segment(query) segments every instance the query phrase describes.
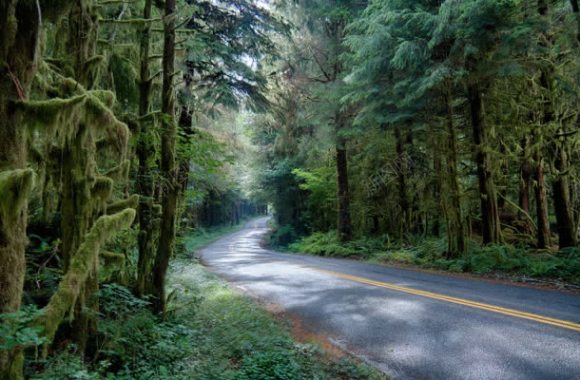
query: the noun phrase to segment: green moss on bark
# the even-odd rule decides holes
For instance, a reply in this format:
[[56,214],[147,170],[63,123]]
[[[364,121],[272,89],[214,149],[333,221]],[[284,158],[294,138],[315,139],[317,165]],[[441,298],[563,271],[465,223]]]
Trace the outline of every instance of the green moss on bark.
[[72,313],[85,282],[91,274],[95,272],[98,266],[98,257],[103,245],[120,231],[130,227],[135,217],[135,209],[127,209],[114,215],[101,216],[86,235],[78,250],[71,260],[69,269],[61,281],[56,292],[51,298],[48,304],[44,309],[44,314],[37,322],[44,327],[44,334],[51,342],[59,326],[64,319],[67,313]]
[[31,169],[20,169],[16,170],[0,172],[0,215],[2,218],[2,224],[6,224],[13,223],[13,220],[21,211],[26,204],[28,197],[34,186],[34,171]]

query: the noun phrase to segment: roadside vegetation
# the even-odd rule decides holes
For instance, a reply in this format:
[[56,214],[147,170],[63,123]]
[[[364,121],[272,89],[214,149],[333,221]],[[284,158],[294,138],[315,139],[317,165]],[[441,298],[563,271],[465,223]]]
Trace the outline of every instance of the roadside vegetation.
[[577,284],[579,279],[580,196],[579,69],[580,45],[578,0],[534,1],[504,0],[405,1],[377,0],[359,2],[304,0],[287,6],[286,13],[294,23],[293,40],[283,51],[286,70],[273,89],[274,110],[253,120],[251,135],[261,148],[257,163],[257,182],[275,211],[276,224],[270,244],[308,253],[407,264],[458,272],[493,273],[504,276],[543,278]]
[[390,240],[388,236],[376,238],[357,239],[347,243],[339,243],[335,231],[324,233],[316,233],[301,239],[283,249],[299,253],[304,253],[321,256],[356,259],[379,263],[399,264],[455,272],[465,272],[513,279],[517,281],[534,279],[556,281],[565,286],[570,285],[580,289],[580,250],[576,249],[563,250],[556,253],[508,245],[492,245],[482,247],[474,242],[470,242],[465,256],[458,258],[448,258],[445,252],[446,242],[442,239],[429,239],[419,238],[406,244]]
[[73,345],[46,361],[38,358],[29,362],[26,369],[29,378],[38,380],[87,379],[127,380],[131,379],[170,380],[210,379],[219,380],[255,380],[348,379],[359,380],[385,379],[378,372],[347,357],[339,358],[327,355],[315,342],[298,342],[294,340],[285,321],[278,321],[262,307],[209,272],[194,259],[192,253],[214,240],[244,226],[240,224],[184,236],[184,251],[179,252],[179,259],[174,260],[168,274],[169,301],[166,316],[162,319],[151,312],[148,301],[134,296],[128,288],[114,284],[105,285],[100,289],[99,348],[91,362],[82,361]]

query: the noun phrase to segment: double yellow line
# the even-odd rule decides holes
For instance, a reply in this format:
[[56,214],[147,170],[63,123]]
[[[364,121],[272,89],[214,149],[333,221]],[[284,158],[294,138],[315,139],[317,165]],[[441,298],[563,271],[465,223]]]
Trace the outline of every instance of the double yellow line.
[[396,285],[372,280],[364,278],[316,268],[311,268],[319,272],[325,273],[338,278],[388,289],[429,298],[448,302],[479,309],[510,316],[555,326],[575,331],[580,331],[580,324],[539,315],[502,307],[473,301],[461,298],[453,297],[440,294]]

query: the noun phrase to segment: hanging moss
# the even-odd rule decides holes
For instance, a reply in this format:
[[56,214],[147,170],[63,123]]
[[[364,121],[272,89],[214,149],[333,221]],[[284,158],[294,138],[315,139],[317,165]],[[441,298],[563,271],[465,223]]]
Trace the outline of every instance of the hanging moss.
[[117,267],[123,266],[125,263],[125,255],[118,253],[106,251],[101,251],[99,256],[105,265],[113,265]]
[[117,202],[111,203],[111,204],[107,206],[107,214],[113,214],[117,212],[126,208],[137,208],[137,207],[139,203],[139,195],[134,194],[128,198]]
[[129,107],[138,103],[138,74],[135,69],[133,63],[129,60],[117,53],[111,55],[109,62],[109,70],[112,82],[116,93],[122,104],[122,109],[128,109]]
[[41,1],[40,3],[42,11],[43,16],[52,22],[57,21],[58,17],[59,17],[63,14],[68,13],[74,1],[68,0],[51,0],[49,1]]
[[[34,131],[41,127],[44,127],[49,136],[57,132],[55,131],[71,127],[72,125],[63,124],[73,117],[75,111],[86,99],[86,95],[83,94],[66,99],[58,98],[40,101],[28,101],[19,103],[19,107],[23,113],[27,114],[27,123],[30,129]],[[74,133],[65,133],[65,135],[70,135]]]
[[105,176],[101,176],[96,179],[91,191],[91,195],[92,199],[102,204],[103,204],[112,196],[114,181],[110,178]]
[[[45,308],[42,316],[37,322],[44,327],[43,335],[51,342],[58,327],[65,317],[67,313],[72,312],[76,303],[84,283],[95,269],[94,264],[98,258],[102,245],[113,237],[120,231],[130,227],[135,217],[136,213],[134,209],[128,209],[113,215],[102,216],[94,224],[89,233],[85,235],[84,239],[76,253],[73,257],[69,268],[59,284],[58,288]],[[44,355],[46,356],[48,344],[45,347]]]
[[28,197],[34,186],[34,171],[31,169],[21,169],[16,170],[0,172],[0,211],[3,223],[11,223],[26,204]]
[[49,141],[55,136],[59,141],[59,145],[63,146],[73,141],[79,132],[79,127],[82,125],[89,128],[91,133],[96,140],[103,138],[114,144],[122,154],[124,153],[130,134],[127,126],[116,118],[110,107],[115,101],[114,93],[108,91],[88,91],[83,94],[65,99],[57,98],[41,101],[28,101],[19,103],[20,110],[27,115],[27,123],[31,133],[37,132],[42,128],[45,136]]
[[127,179],[129,174],[130,166],[130,162],[129,160],[125,160],[120,164],[110,169],[104,173],[104,176],[109,177],[115,180],[120,180],[122,181]]

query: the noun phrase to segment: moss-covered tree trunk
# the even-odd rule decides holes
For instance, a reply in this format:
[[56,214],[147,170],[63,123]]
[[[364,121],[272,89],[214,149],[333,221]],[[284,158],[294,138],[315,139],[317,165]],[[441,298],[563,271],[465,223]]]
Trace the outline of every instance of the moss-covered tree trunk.
[[[96,143],[93,139],[91,129],[100,127],[83,121],[78,124],[74,138],[68,140],[63,148],[62,178],[63,188],[61,200],[61,226],[63,253],[65,260],[65,270],[68,268],[96,217],[95,212],[96,207],[92,192],[97,174],[97,156]],[[95,54],[98,35],[97,9],[92,0],[73,0],[67,19],[61,22],[61,36],[65,36],[62,42],[60,54],[69,67],[76,81],[88,90],[93,88],[98,78],[99,63],[102,57]],[[98,311],[98,300],[94,295],[98,289],[98,279],[96,275],[88,275],[82,287],[82,291],[75,306],[74,318],[70,330],[70,336],[75,342],[80,352],[86,352],[89,337],[96,336],[96,321],[95,316]]]
[[[152,80],[150,76],[150,38],[151,28],[150,23],[145,23],[140,35],[140,71],[139,94],[139,117],[140,115],[137,147],[136,151],[139,163],[138,175],[136,183],[137,190],[140,196],[139,211],[139,230],[138,243],[139,251],[137,285],[137,294],[142,296],[148,292],[147,285],[150,281],[151,265],[155,256],[154,243],[153,200],[154,191],[153,174],[150,168],[150,164],[155,155],[152,133],[149,129],[152,123],[144,117],[150,112]],[[150,19],[152,10],[152,0],[146,0],[143,11],[143,19]]]
[[520,169],[519,198],[518,204],[520,209],[519,216],[522,224],[522,228],[525,233],[530,234],[533,229],[530,220],[530,191],[533,172],[533,167],[528,156],[529,148],[529,143],[528,138],[524,138],[521,143],[522,155]]
[[174,250],[175,234],[175,225],[178,191],[176,163],[175,157],[176,141],[176,127],[174,119],[174,89],[175,33],[175,22],[174,18],[175,8],[175,0],[166,0],[164,10],[164,37],[163,62],[162,111],[164,115],[163,128],[161,138],[161,172],[163,176],[162,213],[159,242],[153,270],[153,282],[154,310],[158,313],[163,313],[165,309],[165,280],[169,262]]
[[408,180],[407,176],[408,154],[406,150],[406,142],[402,133],[401,126],[397,124],[394,130],[396,142],[396,159],[397,161],[395,166],[397,178],[397,182],[399,194],[399,205],[401,214],[400,221],[400,234],[402,239],[409,231],[410,225],[411,209],[408,197]]
[[[577,245],[577,233],[574,220],[570,195],[569,169],[568,150],[569,142],[563,127],[557,129],[556,134],[553,138],[552,147],[554,154],[554,167],[556,171],[552,185],[554,210],[555,212],[560,247],[571,247]],[[554,74],[554,68],[550,65],[543,69],[539,79],[545,95],[542,124],[548,126],[555,121],[554,108],[554,103],[551,98],[556,95],[553,88]],[[549,4],[544,0],[538,0],[538,11],[541,17],[548,18],[549,12]],[[545,40],[548,41],[553,37],[544,35]],[[577,8],[575,12],[577,15]]]
[[479,186],[482,235],[484,244],[497,243],[502,243],[502,237],[497,197],[497,193],[493,177],[491,159],[489,152],[489,146],[488,133],[484,115],[483,100],[480,87],[477,82],[473,81],[468,84],[467,94],[470,111],[470,117],[473,134],[475,157]]
[[459,178],[457,169],[458,161],[456,130],[454,120],[453,108],[451,102],[451,96],[449,92],[445,97],[446,117],[446,142],[445,146],[446,158],[446,165],[445,180],[447,193],[445,198],[446,208],[445,206],[447,223],[448,257],[456,257],[464,253],[466,249],[467,228],[463,212],[463,208],[461,198],[461,189],[459,183]]
[[443,182],[445,178],[443,156],[440,144],[441,140],[437,134],[434,126],[432,122],[429,122],[430,128],[429,137],[433,166],[433,175],[430,181],[430,195],[434,201],[432,206],[428,210],[426,218],[427,220],[425,224],[428,229],[425,232],[437,237],[440,235],[441,229],[441,205],[438,201],[442,198]]
[[350,207],[350,193],[348,175],[347,140],[341,135],[344,121],[343,116],[338,112],[335,119],[336,127],[336,161],[337,181],[337,229],[338,237],[340,242],[349,242],[352,238],[352,229]]
[[535,166],[535,197],[536,203],[537,225],[537,247],[542,249],[550,246],[550,236],[549,215],[548,204],[545,186],[544,171],[544,161],[538,153],[535,158],[536,163]]
[[135,217],[135,209],[126,209],[113,215],[101,216],[94,224],[81,243],[75,255],[70,261],[69,268],[60,283],[57,290],[51,298],[42,315],[37,322],[44,327],[43,335],[48,338],[47,347],[52,340],[60,324],[74,305],[80,303],[83,291],[83,284],[88,283],[89,277],[98,275],[95,270],[98,265],[99,254],[103,245],[123,229],[129,228]]
[[569,247],[573,247],[577,245],[577,233],[574,220],[572,203],[570,193],[569,168],[568,155],[566,149],[566,140],[560,143],[556,142],[556,146],[555,169],[557,170],[556,177],[552,183],[553,188],[554,208],[556,217],[560,248]]
[[[572,210],[572,205],[570,195],[569,173],[568,153],[568,140],[563,128],[557,128],[556,133],[562,136],[553,136],[551,144],[551,149],[554,153],[554,166],[557,172],[554,178],[552,185],[554,205],[560,247],[568,247],[577,245],[577,235]],[[543,95],[542,124],[543,128],[548,129],[552,123],[557,123],[554,110],[555,106],[553,99],[555,97],[554,84],[554,68],[551,63],[541,69],[540,79]],[[538,14],[549,23],[549,17],[550,7],[548,1],[544,0],[538,0]],[[544,47],[550,43],[553,38],[549,33],[543,33],[541,45]]]
[[[15,111],[14,103],[28,98],[31,84],[36,72],[39,40],[39,35],[42,25],[42,17],[39,3],[35,1],[3,0],[0,4],[0,314],[18,311],[21,302],[26,265],[25,258],[27,215],[27,200],[33,184],[33,172],[27,168],[27,136],[21,114]],[[22,378],[22,353],[19,348],[11,351],[0,351],[0,380],[13,380]]]

